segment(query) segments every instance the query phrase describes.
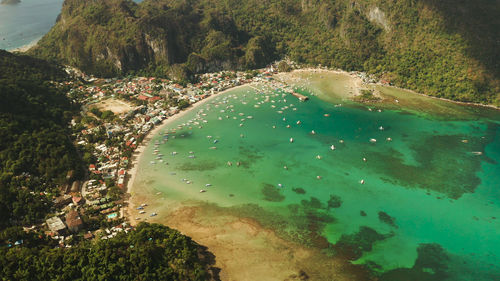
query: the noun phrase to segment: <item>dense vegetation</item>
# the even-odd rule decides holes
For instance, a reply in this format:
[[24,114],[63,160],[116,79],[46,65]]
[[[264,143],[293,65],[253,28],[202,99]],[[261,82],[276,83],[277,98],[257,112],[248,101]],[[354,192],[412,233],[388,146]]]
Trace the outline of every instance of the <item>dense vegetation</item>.
[[78,170],[78,155],[69,137],[70,133],[67,127],[69,121],[76,108],[66,97],[62,89],[58,89],[48,82],[54,80],[59,80],[65,77],[65,72],[55,66],[44,61],[25,56],[14,55],[4,51],[0,51],[0,117],[0,214],[0,228],[14,223],[31,224],[44,217],[51,206],[50,198],[57,190],[56,185],[64,183],[68,170]]
[[[21,226],[37,224],[44,220],[47,214],[55,210],[52,206],[52,198],[60,194],[59,186],[69,183],[66,172],[73,170],[73,178],[77,178],[82,171],[80,158],[70,138],[71,134],[68,124],[73,115],[78,113],[79,107],[65,96],[66,89],[53,83],[66,78],[65,72],[56,65],[27,56],[16,55],[0,50],[0,140],[0,245],[0,280],[212,280],[207,266],[213,262],[213,256],[187,237],[167,227],[142,223],[130,234],[122,232],[109,240],[83,241],[82,234],[73,235],[70,242],[71,248],[60,248],[57,241],[46,237],[41,230],[26,233]],[[100,118],[114,118],[111,112],[96,110]],[[92,228],[91,223],[84,214],[83,219]]]
[[325,65],[350,70],[366,71],[394,84],[428,94],[458,100],[500,104],[500,44],[498,40],[500,27],[500,2],[485,0],[473,1],[389,0],[330,0],[326,1],[308,0],[251,0],[247,1],[227,0],[146,0],[139,4],[126,0],[108,0],[100,1],[66,0],[60,18],[55,26],[30,53],[74,65],[86,71],[105,76],[134,72],[156,75],[172,75],[187,79],[191,73],[224,69],[244,69],[261,67],[277,58],[287,56],[300,63]]
[[[177,231],[161,225],[140,223],[135,230],[128,234],[120,233],[115,237],[107,240],[99,240],[95,242],[82,242],[79,247],[65,248],[55,248],[50,241],[32,234],[26,234],[22,231],[18,232],[19,238],[23,238],[32,244],[25,243],[23,247],[0,248],[0,280],[7,280],[168,280],[172,281],[181,280],[212,280],[207,266],[213,262],[212,258],[201,250],[200,246],[187,237]],[[11,236],[17,232],[11,231]],[[0,237],[1,241],[5,237]]]

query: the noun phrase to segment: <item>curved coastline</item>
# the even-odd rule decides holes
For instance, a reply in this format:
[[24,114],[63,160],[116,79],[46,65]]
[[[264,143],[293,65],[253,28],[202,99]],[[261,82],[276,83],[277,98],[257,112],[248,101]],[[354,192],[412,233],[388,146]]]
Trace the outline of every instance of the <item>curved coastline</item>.
[[[251,83],[233,87],[212,95],[204,99],[193,104],[184,110],[168,118],[148,132],[141,143],[135,150],[132,156],[128,173],[130,175],[126,182],[125,189],[126,192],[130,197],[134,191],[133,190],[133,186],[136,178],[137,170],[139,164],[144,154],[145,149],[149,144],[154,135],[158,134],[162,129],[179,118],[190,112],[211,101],[221,94],[246,86],[251,85]],[[135,220],[129,210],[134,208],[133,202],[127,198],[126,203],[128,203],[126,209],[122,214],[127,217],[131,225],[136,225],[137,221]]]
[[137,179],[138,167],[152,138],[167,126],[187,114],[212,101],[217,97],[224,93],[257,84],[253,82],[224,90],[196,103],[184,110],[170,117],[150,131],[136,150],[131,161],[130,177],[127,182],[126,187],[128,197],[124,214],[132,226],[138,223],[133,214],[133,210],[143,202],[158,207],[161,215],[148,218],[149,222],[160,223],[178,230],[200,244],[207,247],[210,252],[214,253],[216,260],[215,266],[221,269],[220,276],[222,280],[303,280],[298,278],[307,278],[311,280],[325,280],[334,275],[339,281],[356,280],[371,280],[370,274],[363,266],[353,265],[347,260],[340,257],[331,257],[322,252],[320,248],[311,248],[280,237],[274,230],[266,228],[253,218],[240,217],[214,205],[195,201],[193,205],[171,204],[166,206],[165,201],[160,201],[159,198],[150,196],[151,190],[137,191],[138,186]]
[[[149,221],[161,223],[174,228],[191,237],[197,242],[206,246],[216,257],[216,265],[222,269],[220,277],[224,280],[273,280],[282,280],[286,279],[295,280],[293,276],[299,276],[304,272],[313,280],[323,280],[327,276],[334,276],[339,280],[370,280],[370,275],[364,267],[350,264],[347,260],[340,257],[331,258],[326,255],[316,248],[310,248],[282,238],[273,230],[263,226],[255,219],[236,216],[225,210],[200,201],[193,204],[172,204],[161,208],[161,216],[149,218]],[[129,201],[128,217],[132,224],[137,223],[132,216],[132,208],[138,206],[140,200],[147,199],[141,202],[151,203],[157,207],[162,204],[158,199],[147,195],[148,191],[144,190],[136,193],[136,176],[138,166],[146,148],[153,137],[167,125],[222,94],[250,84],[246,84],[225,90],[195,104],[183,111],[169,118],[149,132],[144,140],[135,152],[131,162],[133,166],[129,173],[131,177],[127,184],[127,192],[133,196]],[[338,74],[347,75],[362,80],[352,73],[323,70]],[[356,86],[363,85],[355,83]],[[411,91],[406,92],[411,95]]]

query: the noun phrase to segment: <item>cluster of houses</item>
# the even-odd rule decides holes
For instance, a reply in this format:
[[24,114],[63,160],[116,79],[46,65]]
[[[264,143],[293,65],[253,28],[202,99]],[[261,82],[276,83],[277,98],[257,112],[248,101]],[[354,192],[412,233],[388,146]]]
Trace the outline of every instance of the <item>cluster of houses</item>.
[[[123,222],[123,199],[110,196],[110,189],[119,189],[122,193],[126,192],[127,172],[133,152],[151,129],[170,116],[179,112],[179,101],[186,100],[188,105],[216,93],[238,85],[268,79],[277,70],[272,67],[262,70],[256,75],[243,72],[227,72],[211,73],[200,75],[198,83],[183,86],[167,79],[141,77],[118,79],[98,79],[84,74],[74,69],[66,70],[87,83],[64,82],[64,85],[74,85],[67,95],[82,106],[82,116],[77,120],[84,120],[84,116],[93,116],[88,109],[104,100],[109,99],[118,99],[130,105],[130,110],[118,114],[111,120],[101,120],[97,118],[97,122],[89,123],[73,120],[71,124],[74,129],[75,142],[83,151],[90,153],[95,162],[89,164],[87,181],[81,182],[73,179],[73,175],[68,173],[68,183],[61,191],[62,195],[54,199],[54,204],[60,212],[46,220],[47,233],[64,245],[75,234],[82,234],[85,239],[99,238],[108,239],[122,231],[130,231],[131,227]],[[89,231],[86,227],[83,217],[104,220],[114,227]],[[93,137],[99,134],[104,137],[99,138]]]

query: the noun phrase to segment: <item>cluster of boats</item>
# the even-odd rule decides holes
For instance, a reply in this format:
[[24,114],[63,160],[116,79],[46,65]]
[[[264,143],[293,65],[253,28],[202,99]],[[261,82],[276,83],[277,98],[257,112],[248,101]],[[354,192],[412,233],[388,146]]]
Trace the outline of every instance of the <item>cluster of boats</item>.
[[[139,211],[139,214],[144,214],[146,213],[145,208],[147,206],[149,206],[145,203],[143,203],[135,209]],[[158,216],[156,212],[152,212],[150,215],[150,217]],[[141,220],[141,217],[137,217],[136,220]]]

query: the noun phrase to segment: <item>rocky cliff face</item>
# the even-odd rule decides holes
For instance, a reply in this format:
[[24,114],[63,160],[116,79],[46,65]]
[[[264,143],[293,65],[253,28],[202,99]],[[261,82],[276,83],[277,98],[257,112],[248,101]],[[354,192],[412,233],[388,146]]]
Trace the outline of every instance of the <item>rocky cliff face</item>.
[[139,4],[126,0],[65,0],[59,21],[30,53],[45,58],[54,59],[98,75],[109,76],[135,72],[157,75],[168,75],[175,64],[177,73],[188,73],[232,69],[246,69],[260,67],[277,58],[287,56],[298,62],[327,65],[344,69],[366,71],[376,74],[397,85],[429,94],[458,100],[500,103],[500,62],[500,44],[498,40],[500,1],[479,0],[474,4],[466,0],[457,1],[403,0],[399,1],[379,0],[343,0],[337,1],[297,0],[250,0],[246,1],[232,0],[219,1],[213,0],[145,0]]

